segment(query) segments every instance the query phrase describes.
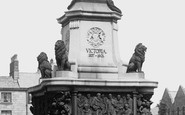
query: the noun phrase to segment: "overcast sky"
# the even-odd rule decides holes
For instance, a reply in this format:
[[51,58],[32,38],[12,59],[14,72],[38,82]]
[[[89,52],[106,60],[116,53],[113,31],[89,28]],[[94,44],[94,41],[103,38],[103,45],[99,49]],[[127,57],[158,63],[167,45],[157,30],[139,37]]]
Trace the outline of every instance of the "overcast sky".
[[[134,51],[135,46],[140,42],[147,46],[146,59],[143,66],[143,70],[145,74],[146,79],[157,81],[159,82],[158,88],[155,91],[152,101],[158,103],[161,98],[165,88],[172,90],[178,90],[179,85],[185,86],[185,54],[185,43],[183,39],[185,38],[185,0],[114,0],[115,5],[121,9],[123,13],[122,19],[118,21],[119,31],[118,30],[119,48],[121,59],[127,64]],[[56,19],[63,15],[71,1],[72,0],[0,0],[0,51],[1,55],[0,60],[0,76],[9,76],[9,67],[10,59],[14,54],[18,54],[19,64],[19,70],[22,72],[36,72],[38,64],[36,58],[41,51],[47,52],[49,58],[55,58],[54,53],[54,45],[57,40],[61,38],[60,32],[61,30],[61,25],[57,23]]]

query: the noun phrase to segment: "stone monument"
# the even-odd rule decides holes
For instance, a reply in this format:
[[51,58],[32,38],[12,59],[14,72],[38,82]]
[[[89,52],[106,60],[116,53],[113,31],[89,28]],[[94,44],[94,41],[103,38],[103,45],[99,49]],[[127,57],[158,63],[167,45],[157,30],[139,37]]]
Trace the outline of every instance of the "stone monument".
[[29,88],[28,93],[32,94],[32,105],[30,109],[33,115],[141,115],[143,114],[150,115],[150,106],[152,103],[150,100],[158,83],[154,81],[145,80],[144,72],[141,70],[145,54],[141,56],[140,53],[146,51],[146,47],[141,44],[136,46],[137,49],[133,55],[128,65],[122,63],[119,55],[117,31],[118,33],[117,21],[121,19],[122,13],[120,9],[115,6],[112,0],[72,0],[71,4],[68,7],[68,9],[63,16],[57,19],[58,23],[62,25],[62,40],[57,41],[55,45],[55,52],[57,65],[53,66],[52,77],[42,77],[39,85]]

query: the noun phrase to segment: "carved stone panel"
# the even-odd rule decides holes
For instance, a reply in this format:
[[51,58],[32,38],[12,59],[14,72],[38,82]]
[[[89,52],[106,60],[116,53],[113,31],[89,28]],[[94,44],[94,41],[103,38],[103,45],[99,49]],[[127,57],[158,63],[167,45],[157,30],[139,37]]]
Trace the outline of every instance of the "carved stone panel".
[[75,93],[78,95],[71,95],[75,92],[67,91],[59,91],[57,92],[49,92],[42,96],[36,96],[38,97],[33,96],[32,101],[32,105],[30,109],[33,115],[85,115],[151,115],[150,108],[150,106],[152,103],[146,94],[134,94],[130,92],[100,92],[79,92]]
[[125,94],[120,94],[102,93],[97,93],[93,94],[87,93],[89,94],[84,94],[78,93],[77,100],[77,111],[78,115],[131,115],[132,113],[133,104],[132,103],[132,99],[129,93],[129,96]]
[[58,92],[60,93],[56,93],[54,96],[50,97],[50,101],[51,100],[48,107],[48,115],[71,115],[71,96],[70,92]]

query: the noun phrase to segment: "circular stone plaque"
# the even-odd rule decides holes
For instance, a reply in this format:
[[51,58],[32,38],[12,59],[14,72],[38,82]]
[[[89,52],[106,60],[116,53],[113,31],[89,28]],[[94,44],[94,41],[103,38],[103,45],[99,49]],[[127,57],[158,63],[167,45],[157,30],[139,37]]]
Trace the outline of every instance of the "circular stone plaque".
[[97,48],[102,45],[104,44],[105,38],[106,37],[104,32],[101,28],[95,27],[94,27],[90,29],[87,34],[87,42],[92,46],[95,48]]

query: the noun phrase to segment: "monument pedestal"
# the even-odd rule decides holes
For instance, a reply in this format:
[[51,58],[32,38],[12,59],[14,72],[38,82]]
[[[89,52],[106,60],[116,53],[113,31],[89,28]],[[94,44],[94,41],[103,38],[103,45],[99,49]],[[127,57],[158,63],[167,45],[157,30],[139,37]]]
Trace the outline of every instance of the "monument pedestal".
[[[38,85],[29,89],[29,93],[31,93],[33,98],[32,99],[32,106],[34,115],[54,115],[55,112],[67,112],[63,115],[71,115],[69,114],[76,115],[103,115],[108,112],[115,113],[112,115],[117,115],[115,111],[124,112],[124,104],[128,104],[129,107],[134,115],[137,115],[138,108],[137,103],[138,105],[138,96],[142,95],[142,99],[148,100],[149,101],[153,94],[154,90],[157,86],[157,82],[148,81],[140,77],[144,75],[140,73],[134,75],[132,74],[132,78],[130,73],[128,77],[124,77],[124,79],[113,80],[93,79],[72,79],[65,77],[57,77],[49,79],[45,79]],[[63,72],[62,75],[69,75],[71,74]],[[111,111],[109,111],[109,107],[113,107]],[[113,102],[115,105],[108,105]],[[117,107],[123,108],[120,111]],[[118,101],[120,97],[121,101]],[[89,111],[89,114],[85,113]],[[56,115],[62,115],[61,113]],[[135,76],[138,75],[138,77]]]

